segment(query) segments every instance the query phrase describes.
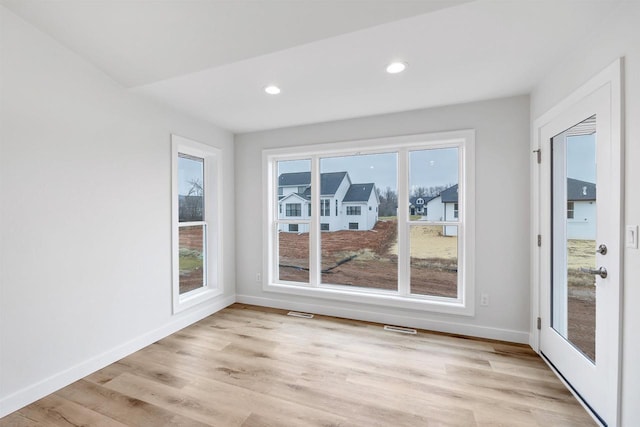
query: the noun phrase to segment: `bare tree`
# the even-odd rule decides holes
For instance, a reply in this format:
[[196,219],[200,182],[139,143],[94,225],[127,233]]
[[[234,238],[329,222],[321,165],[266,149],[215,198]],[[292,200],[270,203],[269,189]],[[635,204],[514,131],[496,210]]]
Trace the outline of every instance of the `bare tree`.
[[376,188],[380,202],[379,209],[379,216],[397,216],[397,193],[388,186],[383,192],[378,188]]

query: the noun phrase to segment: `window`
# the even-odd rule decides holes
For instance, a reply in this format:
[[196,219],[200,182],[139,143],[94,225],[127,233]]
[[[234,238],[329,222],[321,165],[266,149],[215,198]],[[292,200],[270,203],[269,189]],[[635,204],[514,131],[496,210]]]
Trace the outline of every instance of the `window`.
[[220,192],[221,184],[217,160],[219,153],[217,149],[172,134],[172,157],[173,237],[173,305],[174,313],[178,312],[222,293],[219,268],[220,246],[219,233],[221,216],[217,209],[218,203],[217,196]]
[[[301,217],[297,207],[285,207],[285,215],[278,215],[275,221],[274,245],[277,249],[277,271],[272,279],[281,283],[303,283],[309,281],[309,219],[312,213],[310,196],[311,186],[311,178],[310,174],[311,164],[306,158],[298,160],[286,160],[278,161],[274,164],[278,187],[291,186],[304,187],[304,192],[291,197],[299,197],[307,200],[306,218]],[[273,203],[277,202],[277,197],[272,197]],[[301,203],[289,203],[293,205],[301,205]]]
[[301,204],[299,203],[287,203],[286,206],[286,216],[289,217],[300,217],[301,215]]
[[321,202],[321,216],[330,216],[330,200],[326,199],[322,199]]
[[[263,290],[354,302],[466,315],[474,315],[474,131],[460,131],[429,135],[420,135],[271,150],[263,151],[268,197],[265,231],[267,248]],[[305,177],[308,187],[302,197],[321,206],[319,216],[293,219],[280,218],[276,207],[278,183],[283,181],[283,173],[287,181],[291,177]],[[422,198],[425,214],[410,217],[410,200]],[[336,218],[326,222],[329,205],[322,196],[335,198]],[[300,232],[296,234],[277,232],[290,224],[298,224]],[[339,201],[347,207],[339,210]]]
[[570,201],[568,201],[567,204],[567,218],[570,219],[574,219],[574,215],[575,211],[574,206],[574,202]]
[[347,206],[346,209],[346,214],[349,215],[361,215],[361,207],[359,206]]

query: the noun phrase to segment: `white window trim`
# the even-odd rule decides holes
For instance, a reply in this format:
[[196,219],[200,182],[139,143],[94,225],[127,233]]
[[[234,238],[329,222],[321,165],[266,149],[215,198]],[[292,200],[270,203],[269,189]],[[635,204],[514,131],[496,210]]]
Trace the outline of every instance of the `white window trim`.
[[[276,292],[318,298],[442,313],[470,316],[475,315],[475,130],[461,130],[448,132],[413,135],[263,150],[263,189],[263,205],[265,209],[263,228],[264,255],[263,260],[263,291]],[[317,189],[319,184],[315,171],[319,171],[321,157],[398,152],[398,218],[408,218],[398,221],[398,258],[408,260],[409,250],[408,232],[411,225],[439,225],[441,222],[409,221],[409,181],[408,172],[408,151],[459,147],[459,179],[464,193],[459,201],[460,218],[457,225],[459,236],[458,257],[462,272],[458,274],[459,294],[457,299],[429,296],[421,296],[409,293],[409,263],[399,263],[398,291],[351,288],[316,284],[320,267],[317,241],[320,235],[319,209],[313,209],[310,220],[294,222],[310,224],[310,284],[305,284],[273,280],[277,262],[273,256],[277,251],[274,238],[278,220],[277,215],[277,182],[275,161],[311,159],[311,188]],[[319,206],[320,194],[315,190],[311,193],[313,206]]]
[[[222,192],[222,173],[219,160],[221,153],[219,149],[176,135],[171,135],[172,149],[172,270],[172,296],[173,314],[176,314],[210,299],[223,294],[222,267],[221,257],[223,248],[221,235],[222,225],[222,215],[220,207],[220,196]],[[205,240],[206,244],[205,286],[180,295],[179,290],[179,232],[178,179],[178,156],[181,153],[204,159],[204,188],[206,193],[204,199],[204,206],[206,230]]]

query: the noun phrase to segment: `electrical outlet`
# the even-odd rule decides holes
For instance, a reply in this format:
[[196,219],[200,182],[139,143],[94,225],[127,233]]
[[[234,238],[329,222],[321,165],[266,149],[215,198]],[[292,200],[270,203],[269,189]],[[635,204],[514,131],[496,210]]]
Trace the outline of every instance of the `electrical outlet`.
[[481,295],[480,302],[480,306],[489,306],[489,295],[486,293],[482,293]]
[[256,282],[261,282],[261,273],[256,273]]

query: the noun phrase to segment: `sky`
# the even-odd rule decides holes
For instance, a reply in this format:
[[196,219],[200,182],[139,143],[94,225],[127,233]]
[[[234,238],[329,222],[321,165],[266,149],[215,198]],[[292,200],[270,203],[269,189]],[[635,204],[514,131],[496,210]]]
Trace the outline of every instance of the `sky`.
[[590,135],[567,137],[567,177],[589,182],[596,183],[596,134]]
[[192,187],[191,182],[195,180],[201,183],[203,182],[203,161],[198,161],[183,157],[178,157],[178,191],[179,195],[188,195],[189,191]]
[[[321,159],[321,173],[347,171],[353,183],[367,183],[374,182],[382,191],[388,187],[397,192],[397,153],[383,153],[383,154],[331,157]],[[410,187],[448,186],[458,183],[458,148],[448,148],[414,151],[410,152]],[[278,174],[296,172],[309,172],[311,164],[308,160],[278,162]]]

